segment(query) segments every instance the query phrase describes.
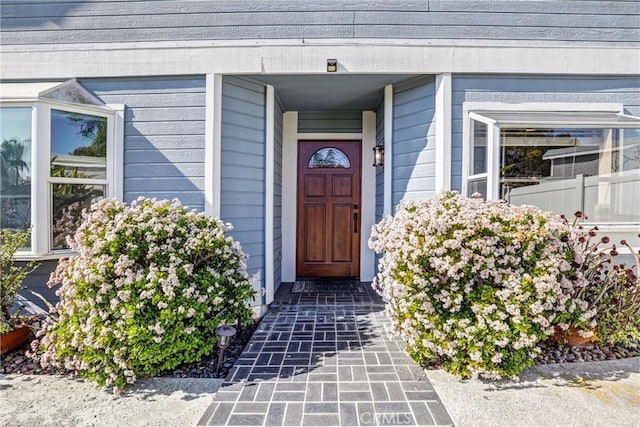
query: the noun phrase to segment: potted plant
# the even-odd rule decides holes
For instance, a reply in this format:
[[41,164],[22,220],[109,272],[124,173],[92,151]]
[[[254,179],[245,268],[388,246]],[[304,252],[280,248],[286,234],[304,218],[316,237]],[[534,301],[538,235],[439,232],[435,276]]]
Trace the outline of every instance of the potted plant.
[[[584,339],[582,343],[594,340],[606,344],[619,344],[628,345],[640,339],[640,279],[636,270],[640,267],[640,255],[624,239],[619,243],[628,249],[628,253],[635,258],[635,266],[617,262],[618,250],[615,244],[610,244],[610,239],[606,236],[598,238],[598,227],[584,228],[581,222],[587,219],[582,212],[576,212],[574,221],[570,225],[571,235],[567,243],[576,256],[573,262],[573,269],[579,273],[578,279],[585,281],[586,286],[576,287],[574,298],[585,302],[584,311],[594,312],[595,327],[593,331],[595,334],[594,339]],[[570,327],[559,337],[571,345],[578,345],[582,337],[577,334],[570,335],[576,330]],[[570,340],[575,337],[576,343]]]
[[18,263],[14,262],[14,255],[20,248],[26,246],[30,238],[30,230],[18,232],[7,229],[0,229],[0,354],[6,353],[22,345],[31,336],[31,331],[24,316],[20,316],[20,310],[14,310],[15,299],[22,287],[22,283],[26,276],[37,267],[34,262]]

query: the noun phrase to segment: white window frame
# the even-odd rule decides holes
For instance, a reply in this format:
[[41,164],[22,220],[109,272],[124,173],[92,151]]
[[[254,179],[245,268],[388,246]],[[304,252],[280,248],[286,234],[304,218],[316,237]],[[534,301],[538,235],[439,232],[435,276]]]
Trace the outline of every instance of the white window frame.
[[[623,114],[624,106],[620,103],[559,103],[555,102],[543,103],[520,103],[516,104],[496,102],[463,102],[463,147],[462,194],[467,195],[469,181],[487,176],[487,199],[500,199],[499,188],[500,136],[500,127],[494,120],[489,117],[491,112],[528,112],[532,113],[577,112],[591,113],[602,112]],[[487,165],[486,174],[478,174],[474,175],[470,173],[473,159],[472,150],[473,120],[487,124],[488,128],[487,133]],[[612,237],[617,233],[623,234],[636,233],[640,230],[640,223],[597,223],[600,229]],[[553,124],[557,127],[563,126],[560,124]]]
[[[31,249],[27,251],[17,251],[16,260],[47,259],[55,259],[72,254],[70,250],[52,250],[52,203],[51,184],[56,183],[87,184],[105,185],[105,197],[122,200],[123,194],[124,105],[114,104],[100,106],[96,105],[71,103],[40,98],[32,100],[0,100],[0,108],[21,107],[32,108],[31,137],[31,218],[32,229]],[[107,163],[105,179],[86,179],[50,178],[51,109],[92,115],[107,118]]]

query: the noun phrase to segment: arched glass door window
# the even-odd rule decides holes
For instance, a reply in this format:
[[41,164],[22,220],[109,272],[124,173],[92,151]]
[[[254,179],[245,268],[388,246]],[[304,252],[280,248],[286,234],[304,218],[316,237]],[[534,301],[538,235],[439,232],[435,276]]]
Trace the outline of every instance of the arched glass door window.
[[349,159],[342,151],[334,147],[325,147],[316,151],[311,157],[308,164],[308,168],[350,168],[351,166]]

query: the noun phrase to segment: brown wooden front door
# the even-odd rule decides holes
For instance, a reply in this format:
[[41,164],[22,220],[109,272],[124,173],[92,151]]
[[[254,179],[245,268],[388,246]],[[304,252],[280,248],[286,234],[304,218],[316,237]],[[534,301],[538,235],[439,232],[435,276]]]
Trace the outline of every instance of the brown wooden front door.
[[297,231],[297,277],[358,277],[360,268],[361,152],[361,141],[316,141],[300,140],[298,153]]

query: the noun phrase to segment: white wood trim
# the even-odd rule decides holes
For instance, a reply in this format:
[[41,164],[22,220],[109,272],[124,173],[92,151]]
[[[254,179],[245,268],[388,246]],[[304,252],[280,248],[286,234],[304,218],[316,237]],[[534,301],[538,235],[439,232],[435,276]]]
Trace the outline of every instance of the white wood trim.
[[372,111],[362,111],[362,142],[361,203],[360,211],[361,215],[360,252],[360,280],[367,282],[372,281],[375,275],[375,252],[369,248],[368,243],[372,227],[375,223],[376,193],[376,168],[372,166],[374,161],[373,154],[373,148],[376,144],[376,113]]
[[268,45],[255,40],[247,44],[231,40],[226,45],[188,43],[140,43],[53,45],[0,46],[3,60],[0,64],[0,74],[5,79],[53,79],[71,76],[98,77],[156,75],[184,75],[186,69],[189,74],[272,74],[295,73],[326,73],[326,58],[338,58],[343,69],[353,73],[404,73],[411,74],[478,73],[566,74],[585,75],[640,75],[640,65],[637,60],[637,47],[587,46],[526,46],[488,45],[470,46],[451,42],[447,45],[436,45],[431,40],[408,43],[409,40],[379,41],[367,44],[355,39],[330,42],[323,44],[310,40],[282,41],[277,45]]
[[[191,48],[204,48],[217,47],[221,48],[246,47],[275,47],[298,46],[388,46],[439,47],[508,47],[525,48],[529,47],[542,48],[562,47],[566,49],[583,49],[587,47],[611,47],[612,42],[601,42],[589,41],[583,42],[573,41],[569,44],[562,41],[537,41],[534,46],[531,41],[511,40],[449,39],[381,38],[324,38],[312,39],[290,38],[286,39],[241,39],[231,40],[227,39],[213,40],[182,40],[160,41],[110,42],[94,44],[95,50],[142,49]],[[51,44],[40,44],[8,45],[3,46],[3,50],[10,51],[23,51],[27,49],[35,51],[83,50],[87,48],[87,43]],[[634,47],[626,47],[630,50]]]
[[577,102],[573,103],[569,102],[531,102],[515,103],[489,102],[463,102],[463,109],[467,112],[476,112],[480,114],[483,110],[487,112],[494,111],[517,111],[540,112],[551,112],[556,111],[563,112],[611,112],[622,113],[625,107],[620,103],[583,103]]
[[461,175],[462,183],[461,187],[462,195],[468,195],[468,181],[471,174],[471,153],[472,149],[471,132],[471,123],[472,119],[469,115],[468,103],[463,103],[462,136],[462,173]]
[[[325,139],[344,140],[362,140],[362,133],[298,133],[297,136],[298,140],[314,140],[312,139],[321,140]],[[364,129],[364,123],[363,126]]]
[[35,255],[42,255],[51,253],[52,203],[52,196],[49,184],[50,173],[51,143],[51,106],[46,103],[38,103],[34,105],[37,110],[38,122],[37,132],[34,136],[32,148],[36,153],[33,173],[40,172],[37,177],[32,175],[32,179],[35,184],[32,195],[32,209],[36,211],[34,226],[37,242],[34,252]]
[[27,252],[17,252],[13,259],[16,261],[45,261],[58,260],[62,258],[68,258],[71,256],[77,255],[77,253],[72,251],[67,251],[63,252],[61,251],[57,251],[51,254],[37,255],[31,254]]
[[283,148],[282,205],[282,255],[281,278],[282,282],[294,282],[296,273],[296,198],[297,166],[297,144],[298,112],[294,111],[290,111],[283,114]]
[[275,96],[274,87],[270,85],[266,85],[266,89],[265,100],[266,104],[265,119],[265,279],[264,284],[266,291],[266,305],[273,301],[275,292],[274,277],[274,183],[275,179],[274,175],[275,171]]
[[32,102],[36,101],[40,98],[42,94],[65,83],[64,79],[63,81],[53,82],[39,82],[17,83],[0,83],[0,93],[3,99],[15,101]]
[[51,108],[47,104],[34,102],[32,120],[32,141],[31,154],[32,158],[31,173],[31,200],[32,246],[31,253],[37,256],[49,253],[50,213],[50,199],[48,187],[50,151],[50,138]]
[[113,110],[111,131],[112,141],[110,153],[107,157],[107,162],[110,163],[109,172],[109,196],[117,199],[123,201],[124,194],[123,190],[124,182],[124,134],[125,104],[109,104],[108,106]]
[[451,134],[452,90],[452,78],[451,73],[444,73],[436,76],[435,113],[435,124],[436,128],[435,143],[435,188],[436,192],[451,189],[451,156],[452,138]]
[[487,166],[488,179],[487,184],[487,199],[499,199],[500,167],[500,128],[494,124],[492,125],[488,125],[487,134],[488,150],[487,155],[488,159]]
[[55,109],[62,109],[60,110],[75,112],[83,114],[90,114],[104,117],[109,116],[113,113],[113,109],[106,105],[105,106],[101,106],[89,104],[81,104],[56,100],[52,100],[44,98],[39,98],[39,101],[45,102]]
[[[290,173],[283,173],[282,192],[283,190],[282,221],[282,282],[295,282],[296,274],[296,223],[297,201],[297,168],[298,140],[362,140],[362,204],[361,208],[362,222],[362,229],[370,230],[375,220],[375,168],[366,166],[373,163],[373,147],[376,142],[376,121],[374,112],[363,111],[363,133],[298,133],[298,112],[285,112],[283,116],[283,170]],[[361,280],[369,281],[373,278],[375,267],[375,255],[368,247],[369,234],[361,233],[361,265],[360,274]]]
[[393,180],[393,85],[386,85],[384,91],[384,145],[385,149],[384,158],[384,180],[383,203],[383,217],[387,216],[392,214]]
[[103,117],[111,118],[112,115],[115,109],[120,107],[122,104],[112,104],[101,106],[89,104],[81,104],[43,98],[28,98],[24,97],[20,98],[13,98],[3,97],[3,93],[0,91],[0,106],[5,107],[30,107],[36,102],[46,103],[51,109],[55,109],[82,114],[88,114]]
[[222,113],[222,75],[207,74],[206,79],[205,138],[205,189],[204,194],[205,202],[204,211],[208,215],[220,218],[221,194],[221,155],[222,139],[221,135]]
[[[65,184],[78,184],[95,185],[108,186],[112,181],[108,178],[100,179],[82,178],[50,177],[48,179],[48,183]],[[105,195],[107,197],[112,196],[108,190]]]
[[496,124],[496,121],[490,118],[480,114],[473,112],[469,112],[468,115],[469,119],[481,122],[491,126]]

